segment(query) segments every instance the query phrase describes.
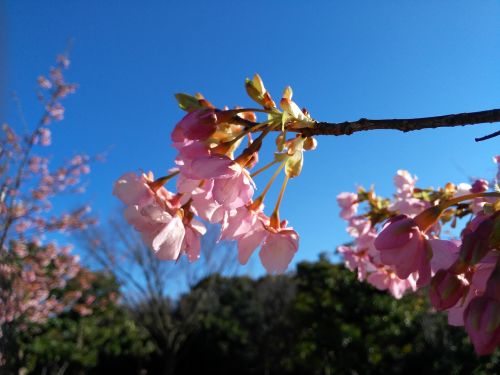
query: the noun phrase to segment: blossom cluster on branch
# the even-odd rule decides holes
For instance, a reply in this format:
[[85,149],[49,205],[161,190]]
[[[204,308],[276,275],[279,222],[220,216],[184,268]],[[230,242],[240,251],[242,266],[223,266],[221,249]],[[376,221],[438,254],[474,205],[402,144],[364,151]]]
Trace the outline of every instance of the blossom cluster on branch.
[[16,321],[18,329],[24,330],[29,323],[42,323],[49,317],[69,309],[76,311],[82,315],[88,315],[92,313],[93,297],[81,299],[83,292],[90,288],[90,284],[94,276],[86,269],[81,267],[78,256],[70,254],[71,246],[58,247],[55,243],[50,243],[43,247],[39,247],[33,244],[27,244],[17,241],[13,241],[10,251],[2,253],[0,268],[0,282],[1,286],[0,295],[0,326]]
[[[201,95],[176,94],[180,107],[187,112],[171,133],[172,144],[177,153],[174,166],[167,175],[155,179],[152,173],[125,173],[115,184],[113,192],[125,205],[125,217],[160,260],[178,260],[184,253],[190,261],[198,260],[200,253],[200,239],[207,231],[202,221],[220,224],[220,240],[237,240],[239,261],[244,265],[255,250],[260,247],[259,256],[268,273],[284,273],[298,248],[299,236],[278,213],[288,181],[301,173],[305,151],[316,149],[315,134],[342,135],[364,130],[391,129],[406,131],[445,126],[454,126],[497,121],[498,110],[409,120],[373,120],[362,119],[357,122],[334,124],[314,121],[306,109],[301,110],[293,100],[291,87],[285,88],[278,107],[257,74],[245,84],[248,95],[261,107],[251,108],[218,109]],[[449,311],[450,320],[457,324],[465,324],[479,354],[490,353],[500,343],[500,297],[498,293],[500,212],[499,192],[488,192],[489,182],[477,179],[471,186],[447,184],[443,189],[419,189],[415,187],[416,179],[407,172],[399,171],[395,179],[397,191],[393,201],[377,197],[374,192],[361,189],[356,193],[343,193],[338,196],[342,217],[348,221],[348,231],[356,241],[339,249],[349,268],[357,270],[360,280],[366,279],[380,289],[388,289],[398,299],[407,291],[431,285],[431,299],[436,308]],[[458,240],[441,240],[442,225],[450,221],[454,228],[456,221],[471,214],[472,218]],[[268,216],[264,210],[264,201],[271,186],[282,171],[284,180],[272,213]],[[276,153],[267,164],[253,171],[261,158],[260,151],[264,138],[275,133]],[[254,177],[273,166],[275,170],[259,196],[254,197],[256,189]],[[370,212],[357,215],[358,206],[366,201]],[[176,192],[168,191],[165,184],[176,177]]]
[[[356,193],[345,192],[338,195],[337,201],[341,209],[340,215],[348,224],[347,230],[354,241],[338,248],[348,268],[357,272],[359,281],[365,280],[379,289],[388,291],[396,298],[401,298],[406,291],[415,291],[419,288],[428,287],[430,301],[436,310],[447,311],[449,324],[465,327],[478,354],[490,354],[500,343],[500,196],[498,185],[500,178],[500,155],[494,158],[499,167],[499,172],[492,182],[482,179],[475,180],[472,184],[462,183],[457,185],[450,183],[439,189],[424,189],[416,187],[416,177],[403,170],[399,170],[394,178],[396,192],[392,199],[377,196],[373,188],[368,191],[360,187]],[[459,235],[453,236],[457,232],[456,227],[461,220],[465,223]],[[357,213],[361,204],[366,206],[365,213]]]
[[76,85],[65,81],[64,74],[70,63],[67,55],[59,55],[55,66],[51,68],[48,77],[38,76],[38,98],[43,108],[41,119],[31,130],[27,124],[23,124],[24,131],[20,136],[12,127],[5,123],[1,126],[0,142],[0,338],[2,325],[15,322],[20,329],[30,323],[39,323],[66,309],[73,309],[84,315],[91,313],[92,300],[81,301],[82,292],[90,287],[90,274],[81,267],[78,256],[70,254],[71,246],[60,246],[49,237],[51,233],[79,230],[95,223],[95,219],[89,216],[89,206],[81,206],[69,211],[56,211],[53,207],[54,199],[69,193],[78,193],[84,190],[81,177],[89,172],[89,156],[76,154],[57,168],[50,167],[50,159],[37,151],[38,147],[48,147],[51,143],[51,126],[62,119],[65,111],[61,101],[76,90]]
[[[141,233],[143,239],[160,259],[177,260],[184,253],[191,262],[197,260],[200,253],[200,237],[207,231],[202,221],[221,224],[220,240],[237,240],[239,261],[244,265],[256,249],[260,247],[259,255],[263,265],[269,273],[283,273],[298,250],[299,235],[286,221],[280,219],[279,210],[288,180],[299,175],[303,164],[303,151],[316,148],[315,138],[299,135],[287,139],[287,131],[310,126],[314,122],[306,110],[301,110],[293,100],[291,87],[286,88],[279,103],[280,111],[257,74],[253,79],[246,81],[247,94],[262,108],[217,109],[200,94],[195,97],[184,94],[176,95],[181,108],[189,113],[175,126],[171,134],[173,146],[177,151],[176,165],[168,175],[155,179],[152,173],[142,174],[128,173],[119,178],[114,187],[114,194],[126,205],[125,214],[127,221]],[[277,150],[272,160],[252,173],[259,161],[259,154],[264,138],[277,132],[276,142]],[[281,189],[272,213],[268,216],[264,211],[264,201],[271,186],[282,171],[285,175]],[[254,196],[256,189],[254,177],[273,166],[276,170],[258,197]],[[164,185],[175,176],[177,192],[169,192]],[[257,114],[265,115],[263,121],[257,121]]]

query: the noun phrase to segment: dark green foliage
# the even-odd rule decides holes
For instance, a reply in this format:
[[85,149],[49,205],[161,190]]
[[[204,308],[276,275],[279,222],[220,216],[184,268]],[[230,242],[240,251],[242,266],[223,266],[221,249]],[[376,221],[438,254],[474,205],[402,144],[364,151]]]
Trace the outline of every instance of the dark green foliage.
[[[146,301],[134,307],[132,323],[127,307],[113,304],[89,317],[79,317],[69,312],[49,321],[30,340],[23,335],[25,359],[35,374],[49,364],[70,363],[67,373],[102,373],[139,374],[142,368],[149,374],[184,374],[212,372],[220,374],[500,374],[500,354],[498,349],[492,356],[477,358],[463,329],[447,326],[446,315],[431,312],[424,294],[409,295],[398,301],[387,294],[357,280],[356,275],[322,256],[317,262],[304,262],[298,265],[295,274],[276,277],[266,276],[261,278],[210,276],[202,280],[177,301]],[[104,277],[97,289],[116,291],[116,285],[108,286]]]
[[365,283],[360,283],[352,272],[321,257],[319,261],[312,263],[300,263],[294,276],[266,277],[256,280],[243,277],[229,278],[214,276],[205,279],[180,300],[177,312],[187,309],[204,294],[206,299],[196,315],[197,326],[185,342],[176,359],[175,373],[199,373],[210,368],[220,374],[410,374],[492,374],[500,371],[500,359],[498,351],[491,357],[477,358],[462,328],[448,327],[445,315],[431,312],[425,295],[410,295],[399,301]]
[[82,300],[91,295],[97,297],[92,305],[93,314],[86,316],[82,316],[74,310],[65,311],[55,317],[50,318],[43,324],[28,324],[26,330],[20,330],[18,325],[14,323],[3,327],[6,332],[6,345],[10,350],[7,360],[7,366],[2,370],[8,373],[16,373],[15,369],[23,369],[26,373],[39,374],[64,374],[99,373],[106,368],[129,371],[138,368],[140,362],[146,360],[148,355],[154,348],[152,344],[147,338],[147,333],[132,319],[129,311],[115,301],[119,292],[118,285],[111,276],[95,272],[92,282],[91,288],[84,293]]
[[498,351],[491,357],[477,358],[462,328],[448,327],[445,314],[431,312],[425,295],[421,293],[409,295],[398,301],[387,294],[378,291],[366,283],[359,283],[355,274],[337,265],[333,265],[323,257],[317,263],[300,263],[295,277],[297,281],[297,292],[294,304],[294,324],[298,329],[297,340],[294,346],[294,369],[300,372],[323,374],[466,374],[474,373],[491,374],[494,368],[500,372],[500,359]]

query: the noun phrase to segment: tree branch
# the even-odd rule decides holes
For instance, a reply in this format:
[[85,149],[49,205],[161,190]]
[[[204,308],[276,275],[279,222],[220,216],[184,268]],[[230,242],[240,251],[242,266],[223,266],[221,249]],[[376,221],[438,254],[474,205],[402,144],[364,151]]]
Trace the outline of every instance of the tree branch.
[[321,135],[349,135],[353,133],[361,131],[389,129],[405,132],[433,128],[461,126],[485,123],[491,123],[500,122],[500,109],[494,109],[485,111],[445,115],[441,116],[409,119],[398,119],[372,120],[364,118],[357,121],[337,123],[321,122],[316,122],[313,128],[289,129],[290,131],[301,132],[304,136]]
[[476,142],[478,142],[490,139],[495,137],[500,136],[500,130],[498,131],[493,133],[482,137],[476,138],[475,139]]

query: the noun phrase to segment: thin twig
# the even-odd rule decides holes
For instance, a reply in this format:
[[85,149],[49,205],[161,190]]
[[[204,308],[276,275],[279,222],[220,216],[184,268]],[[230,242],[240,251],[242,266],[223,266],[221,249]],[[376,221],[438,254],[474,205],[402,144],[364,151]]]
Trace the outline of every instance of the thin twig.
[[498,131],[493,133],[482,137],[476,138],[475,139],[476,142],[478,142],[486,140],[493,138],[497,136],[500,136],[500,130]]

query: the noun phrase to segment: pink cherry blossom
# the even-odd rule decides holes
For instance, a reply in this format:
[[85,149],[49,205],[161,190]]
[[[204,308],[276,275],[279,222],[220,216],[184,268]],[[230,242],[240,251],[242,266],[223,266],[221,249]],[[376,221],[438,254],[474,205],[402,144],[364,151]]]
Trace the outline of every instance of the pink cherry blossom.
[[448,309],[453,306],[463,297],[467,290],[468,282],[462,277],[447,270],[440,269],[432,279],[429,294],[432,305],[439,310],[443,310]]
[[261,211],[255,211],[250,209],[246,207],[240,207],[240,208],[230,211],[221,229],[221,233],[220,240],[234,240],[239,238],[243,236],[253,230],[256,225],[262,227],[262,224],[258,223],[259,217]]
[[222,225],[221,238],[224,239],[230,239],[237,240],[238,244],[238,259],[241,264],[246,264],[252,254],[262,243],[268,234],[267,226],[269,225],[269,218],[261,211],[262,205],[259,209],[255,210],[245,207],[232,211],[228,216],[226,222]]
[[337,202],[340,208],[341,208],[340,217],[346,220],[349,219],[356,214],[358,206],[358,194],[348,192],[344,192],[337,195]]
[[223,155],[211,155],[197,158],[191,161],[188,168],[181,168],[181,172],[189,179],[199,179],[197,180],[209,179],[213,179],[213,185],[212,192],[215,202],[229,210],[244,206],[250,201],[254,193],[255,185],[247,170],[228,157]]
[[256,226],[253,230],[242,236],[237,239],[238,245],[238,259],[241,264],[246,264],[252,254],[262,243],[268,234],[267,230],[259,222],[259,226]]
[[363,282],[366,278],[368,273],[376,271],[377,267],[373,263],[367,250],[356,251],[358,250],[353,247],[349,246],[339,246],[336,250],[344,256],[344,260],[346,267],[352,271],[357,270],[358,280]]
[[187,255],[190,262],[198,260],[200,256],[201,244],[201,237],[205,234],[207,230],[205,226],[200,222],[195,219],[191,219],[190,223],[185,226],[185,235],[181,249],[183,253]]
[[215,201],[229,210],[241,207],[248,203],[252,198],[254,193],[255,185],[247,170],[236,163],[234,165],[236,172],[233,176],[226,178],[218,178],[214,180],[213,194]]
[[226,156],[217,154],[211,155],[207,155],[201,150],[194,147],[189,147],[194,151],[180,160],[181,152],[178,157],[181,173],[186,177],[190,179],[200,180],[205,179],[228,178],[235,176],[238,172],[238,166],[233,160]]
[[428,243],[432,250],[432,258],[430,261],[431,268],[433,272],[437,272],[439,270],[446,270],[450,268],[457,260],[459,256],[460,246],[460,242],[455,240],[451,240],[429,239]]
[[498,255],[491,251],[487,256],[483,258],[481,262],[468,271],[467,279],[469,282],[469,288],[465,299],[459,301],[452,308],[448,309],[448,324],[455,326],[464,326],[464,311],[473,298],[483,295],[486,289],[488,281],[493,271],[498,260]]
[[464,313],[465,327],[477,353],[480,355],[490,354],[500,343],[500,321],[499,317],[500,309],[500,301],[490,297],[482,296],[471,300]]
[[475,180],[470,189],[470,193],[479,193],[484,192],[488,190],[489,184],[487,180],[482,179],[479,179]]
[[374,286],[380,290],[387,290],[397,299],[401,299],[407,290],[411,290],[415,291],[417,289],[416,282],[412,274],[407,278],[403,279],[399,278],[393,271],[386,267],[380,267],[374,272],[370,273],[367,279],[368,283]]
[[178,260],[185,235],[185,228],[181,218],[177,215],[172,215],[153,206],[148,206],[146,212],[146,214],[151,222],[151,229],[141,232],[144,242],[150,246],[158,259],[165,260]]
[[406,196],[405,197],[397,196],[391,205],[389,210],[397,212],[400,214],[406,215],[410,217],[414,217],[430,206],[427,203],[415,198]]
[[172,133],[172,140],[177,143],[184,142],[188,140],[204,140],[214,133],[216,129],[217,117],[214,109],[200,109],[188,113],[175,127]]
[[113,194],[119,198],[125,205],[130,206],[128,205],[142,204],[149,201],[153,198],[154,194],[148,185],[149,181],[144,174],[140,175],[140,176],[132,172],[131,173],[127,173],[121,176],[114,185]]
[[299,243],[299,235],[293,230],[289,228],[285,229],[282,229],[276,232],[269,232],[263,242],[259,256],[263,265],[268,273],[284,273],[296,252],[297,252]]
[[393,266],[399,278],[405,279],[413,272],[419,272],[419,285],[424,285],[430,281],[430,265],[429,261],[432,255],[431,251],[424,234],[422,233],[414,220],[404,215],[399,215],[389,221],[388,225],[382,230],[375,240],[375,246],[381,253],[381,259],[384,264]]
[[43,76],[39,76],[37,79],[37,82],[40,87],[44,89],[50,89],[52,88],[52,84],[47,78]]
[[[0,207],[0,219],[4,224],[2,230],[2,242],[0,246],[0,278],[9,284],[9,288],[0,289],[0,330],[3,323],[16,321],[21,330],[32,322],[43,322],[53,315],[76,307],[81,294],[91,288],[91,277],[89,272],[80,265],[79,257],[71,255],[68,246],[60,246],[45,241],[50,232],[59,231],[80,230],[93,223],[94,219],[87,216],[89,209],[85,206],[76,207],[73,211],[53,210],[52,200],[64,192],[78,192],[82,187],[79,179],[81,168],[87,168],[88,157],[79,154],[81,162],[77,167],[70,162],[65,163],[57,168],[51,167],[48,158],[36,155],[38,145],[49,146],[52,140],[51,131],[42,125],[54,120],[61,120],[65,112],[61,101],[63,97],[75,91],[76,85],[65,83],[63,71],[67,66],[67,62],[59,61],[56,68],[52,68],[49,77],[40,76],[37,81],[44,90],[38,93],[44,105],[38,126],[21,136],[17,135],[7,124],[2,125],[0,135],[1,162],[2,196]],[[80,294],[61,293],[68,282],[80,290]]]
[[[400,298],[406,290],[415,290],[431,282],[430,299],[435,308],[448,311],[449,325],[464,325],[464,314],[469,308],[474,311],[466,319],[469,334],[479,355],[489,353],[500,344],[497,337],[498,320],[492,319],[498,307],[494,301],[500,300],[499,273],[491,276],[499,257],[492,249],[493,224],[498,214],[492,213],[491,206],[499,199],[495,196],[477,197],[472,200],[463,199],[464,203],[445,212],[444,220],[441,216],[440,204],[444,205],[452,193],[455,199],[473,193],[482,193],[488,191],[489,185],[485,179],[476,179],[472,185],[464,183],[456,185],[449,183],[442,189],[419,189],[415,187],[416,178],[405,171],[399,171],[394,180],[397,191],[392,200],[375,197],[373,189],[367,194],[360,195],[360,203],[367,201],[371,210],[365,215],[348,217],[348,232],[354,239],[353,243],[338,248],[338,252],[343,255],[346,266],[353,271],[357,271],[359,280],[367,279],[369,283],[382,290],[389,290],[396,298]],[[462,232],[460,241],[440,239],[442,226],[451,221],[453,227],[464,212],[471,212],[474,216]],[[373,242],[374,232],[380,222],[380,216],[392,217]],[[487,313],[483,316],[481,311],[489,309]],[[496,322],[496,328],[491,328],[492,322]],[[477,302],[481,298],[490,302]],[[490,330],[484,330],[489,323]],[[452,213],[458,216],[450,218]],[[495,161],[500,162],[499,156]],[[392,216],[399,213],[404,215]]]
[[40,128],[39,130],[40,140],[40,144],[44,146],[47,146],[51,144],[51,134],[50,129],[46,128]]
[[354,216],[348,219],[348,226],[346,230],[351,237],[358,238],[370,232],[372,229],[371,223],[369,219],[363,216]]
[[396,193],[393,201],[390,206],[390,210],[410,217],[414,217],[426,208],[426,203],[413,197],[414,190],[417,177],[412,175],[406,170],[398,170],[396,175],[394,178],[394,183],[396,187]]
[[404,193],[413,193],[413,190],[418,177],[414,176],[411,176],[411,175],[408,171],[404,170],[398,170],[396,175],[393,180],[394,180],[394,185],[396,186],[398,195],[399,194]]

